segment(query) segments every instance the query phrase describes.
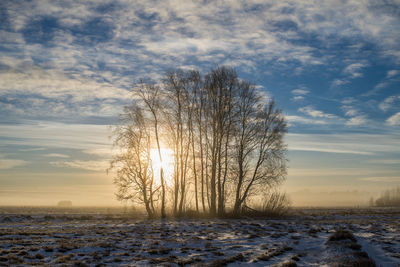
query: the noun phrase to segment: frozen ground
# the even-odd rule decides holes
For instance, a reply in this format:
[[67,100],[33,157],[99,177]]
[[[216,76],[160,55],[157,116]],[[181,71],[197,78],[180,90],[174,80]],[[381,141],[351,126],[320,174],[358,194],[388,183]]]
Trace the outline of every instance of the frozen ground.
[[[86,212],[60,214],[55,211],[28,212],[23,210],[0,209],[0,265],[59,265],[92,266],[113,265],[146,266],[150,265],[181,266],[187,265],[200,266],[241,266],[245,264],[255,266],[352,266],[368,266],[368,257],[374,260],[378,266],[400,266],[400,210],[385,209],[298,209],[293,211],[292,215],[282,219],[198,220],[144,220],[132,219],[122,214],[108,214],[104,211],[93,213]],[[335,234],[338,229],[346,229]],[[353,233],[355,238],[346,235]]]

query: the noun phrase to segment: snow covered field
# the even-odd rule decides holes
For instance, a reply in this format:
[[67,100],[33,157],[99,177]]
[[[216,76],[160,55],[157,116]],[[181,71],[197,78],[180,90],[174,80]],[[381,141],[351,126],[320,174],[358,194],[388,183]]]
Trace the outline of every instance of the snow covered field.
[[45,214],[36,212],[11,212],[5,209],[0,209],[0,265],[66,265],[87,266],[118,265],[141,266],[155,265],[174,266],[241,266],[245,264],[256,266],[373,266],[370,258],[375,261],[377,266],[400,266],[400,210],[388,209],[295,209],[289,217],[278,219],[209,219],[156,220],[132,219],[123,214],[89,213],[74,213],[62,214],[55,212]]

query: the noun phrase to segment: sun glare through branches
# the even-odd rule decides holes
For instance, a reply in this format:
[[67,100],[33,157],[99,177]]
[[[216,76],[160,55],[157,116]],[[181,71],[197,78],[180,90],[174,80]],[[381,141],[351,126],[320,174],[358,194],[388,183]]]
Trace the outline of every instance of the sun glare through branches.
[[160,184],[160,172],[162,167],[164,174],[166,184],[171,186],[173,177],[174,169],[174,161],[173,152],[171,149],[167,148],[162,148],[160,149],[161,155],[161,160],[159,154],[158,149],[154,148],[156,149],[151,149],[150,154],[155,181],[159,184]]

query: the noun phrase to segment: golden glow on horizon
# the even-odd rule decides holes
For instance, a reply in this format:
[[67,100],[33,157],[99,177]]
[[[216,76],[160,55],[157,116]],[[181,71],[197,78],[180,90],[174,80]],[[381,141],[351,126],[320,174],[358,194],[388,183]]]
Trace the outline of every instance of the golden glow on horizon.
[[160,180],[160,174],[161,166],[163,169],[164,177],[165,181],[167,184],[171,184],[174,171],[174,155],[173,150],[166,148],[162,148],[160,149],[161,153],[162,161],[160,159],[158,149],[151,149],[150,153],[150,157],[152,161],[153,170],[155,179],[158,183]]

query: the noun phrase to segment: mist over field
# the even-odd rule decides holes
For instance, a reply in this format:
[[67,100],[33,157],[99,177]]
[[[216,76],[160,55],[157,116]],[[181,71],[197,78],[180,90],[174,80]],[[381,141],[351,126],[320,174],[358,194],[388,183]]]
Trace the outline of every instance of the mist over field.
[[[5,192],[2,193],[2,206],[56,206],[58,202],[63,199],[71,200],[74,206],[92,206],[94,207],[121,206],[121,203],[115,199],[114,194],[115,190],[113,186],[109,185],[104,194],[99,197],[98,191],[91,193],[87,191],[82,192],[81,195],[68,194],[49,192],[22,192],[17,196],[15,196],[15,191]],[[380,196],[380,192],[373,194],[369,192],[348,191],[314,192],[307,190],[303,190],[301,191],[289,192],[288,195],[291,201],[291,205],[295,207],[345,207],[368,206],[371,197],[376,198]]]

